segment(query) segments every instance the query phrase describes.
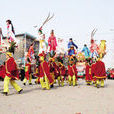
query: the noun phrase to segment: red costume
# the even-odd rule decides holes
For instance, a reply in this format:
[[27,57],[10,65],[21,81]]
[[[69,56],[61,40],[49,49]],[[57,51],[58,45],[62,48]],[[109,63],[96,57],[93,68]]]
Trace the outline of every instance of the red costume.
[[69,74],[72,78],[74,74],[76,78],[77,81],[77,70],[75,65],[70,66],[72,65],[68,65],[68,76]]
[[50,69],[47,62],[45,61],[41,63],[40,62],[39,71],[39,75],[41,78],[45,76],[46,75],[48,79],[50,84],[53,84],[54,82],[54,81],[51,75],[50,74]]
[[66,69],[65,69],[64,65],[62,65],[58,67],[59,75],[60,76],[65,76]]
[[30,76],[31,70],[31,64],[29,63],[28,62],[25,66],[25,76],[28,81]]
[[59,75],[59,72],[58,71],[59,67],[57,66],[55,62],[49,62],[50,72],[51,73],[55,74],[54,75],[54,77],[56,80]]
[[6,66],[2,65],[0,67],[0,77],[4,78],[5,76],[5,67]]
[[9,58],[5,63],[6,75],[6,76],[11,77],[13,79],[17,79],[18,78],[19,80],[19,73],[17,67],[17,65],[13,57]]
[[92,66],[88,65],[86,65],[86,73],[85,77],[86,81],[92,81]]
[[31,61],[34,53],[34,51],[33,46],[29,46],[31,47],[29,48],[27,56],[30,58]]
[[95,67],[95,63],[93,63],[91,67],[91,72],[93,80],[94,81],[96,81],[96,78],[94,77]]
[[105,79],[106,78],[106,74],[105,65],[102,61],[97,61],[94,67],[95,68],[94,71],[94,77],[97,79]]
[[50,48],[50,53],[52,51],[56,51],[57,44],[56,37],[54,36],[50,36],[48,40],[48,44]]

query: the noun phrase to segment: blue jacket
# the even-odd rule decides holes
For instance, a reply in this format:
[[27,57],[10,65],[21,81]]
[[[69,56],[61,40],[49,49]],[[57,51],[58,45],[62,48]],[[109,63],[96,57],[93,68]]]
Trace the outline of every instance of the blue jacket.
[[89,48],[84,46],[83,50],[81,51],[84,52],[85,57],[90,57],[90,50],[88,49]]
[[72,44],[77,50],[78,47],[73,41],[68,43],[68,48],[70,48]]

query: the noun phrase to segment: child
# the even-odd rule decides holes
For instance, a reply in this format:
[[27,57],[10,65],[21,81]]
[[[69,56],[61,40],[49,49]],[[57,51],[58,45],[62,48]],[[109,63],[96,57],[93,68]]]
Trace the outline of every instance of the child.
[[97,88],[102,87],[104,87],[104,81],[106,78],[106,73],[105,66],[104,62],[101,61],[99,57],[97,61],[95,64],[94,69],[95,67],[94,72],[94,77],[96,80],[96,86]]
[[87,59],[87,61],[86,65],[87,63],[86,67],[85,78],[87,85],[91,85],[92,83],[92,68],[91,63],[92,65],[92,61],[89,57],[89,59]]
[[68,70],[68,79],[69,85],[70,87],[73,83],[73,86],[77,85],[77,71],[74,58],[75,57],[71,56],[69,61]]
[[29,58],[27,58],[27,62],[25,66],[25,77],[23,81],[24,83],[22,84],[26,85],[27,80],[29,80],[29,85],[32,85],[31,80],[32,80],[31,67],[31,63]]
[[42,53],[39,55],[40,58],[39,72],[40,71],[39,73],[41,86],[42,86],[42,89],[46,89],[49,90],[50,88],[50,86],[52,86],[54,82],[54,81],[51,75],[50,74],[50,70],[49,65],[45,60],[45,55],[46,54]]
[[16,90],[19,94],[21,93],[23,89],[15,82],[15,79],[19,79],[19,75],[16,62],[15,61],[13,57],[12,58],[12,53],[8,52],[6,54],[6,59],[7,59],[5,63],[5,67],[6,73],[5,71],[4,85],[4,90],[3,94],[6,95],[8,95],[9,89],[9,81],[11,84]]
[[64,86],[64,78],[66,71],[65,67],[64,67],[62,58],[59,57],[58,60],[58,66],[57,64],[58,68],[57,67],[58,71],[59,74],[57,78],[59,86],[62,85],[60,86]]

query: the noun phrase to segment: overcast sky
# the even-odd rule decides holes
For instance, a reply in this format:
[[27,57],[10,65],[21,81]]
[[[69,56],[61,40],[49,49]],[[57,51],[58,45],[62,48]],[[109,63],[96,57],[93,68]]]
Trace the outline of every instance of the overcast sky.
[[95,28],[99,29],[96,33],[95,38],[99,44],[100,39],[102,39],[108,40],[107,41],[108,52],[112,55],[110,51],[111,50],[113,50],[114,44],[114,13],[114,0],[0,0],[0,27],[2,27],[4,36],[6,33],[6,22],[4,22],[8,19],[12,20],[16,33],[16,34],[21,33],[27,32],[35,36],[37,36],[37,30],[32,26],[36,25],[40,26],[45,19],[49,12],[52,14],[54,13],[55,17],[48,23],[44,26],[43,30],[46,35],[46,38],[48,38],[50,33],[51,29],[55,29],[55,34],[57,38],[63,38],[65,43],[67,43],[69,38],[71,37],[74,39],[76,43],[79,47],[80,50],[85,42],[89,45],[90,39],[90,35],[91,31]]

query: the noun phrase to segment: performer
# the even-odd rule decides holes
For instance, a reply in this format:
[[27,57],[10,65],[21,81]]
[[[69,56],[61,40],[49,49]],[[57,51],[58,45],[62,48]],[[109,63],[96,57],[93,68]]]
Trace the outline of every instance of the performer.
[[69,85],[70,87],[73,83],[73,86],[77,85],[77,71],[74,58],[75,57],[71,56],[69,61],[68,70],[68,79]]
[[65,49],[63,45],[63,39],[59,38],[58,39],[57,48],[56,53],[57,55],[64,54],[65,54]]
[[7,61],[6,59],[5,65],[5,69],[6,71],[4,81],[4,90],[3,94],[8,95],[9,89],[9,81],[11,84],[16,90],[19,94],[21,93],[23,89],[15,82],[15,79],[19,79],[19,75],[16,63],[13,57],[12,58],[12,54],[9,52],[7,52],[6,55]]
[[50,56],[49,60],[48,64],[49,62],[50,73],[52,76],[54,81],[55,79],[55,74],[54,76],[55,72],[54,74],[56,67],[56,65],[54,61],[54,58],[51,58]]
[[71,37],[69,40],[68,47],[69,50],[71,46],[74,46],[77,50],[78,48],[78,47],[73,41]]
[[54,54],[56,50],[57,45],[56,38],[54,34],[54,29],[53,31],[52,29],[51,34],[48,40],[49,52],[52,54],[50,55],[54,55]]
[[46,41],[45,40],[45,34],[42,34],[42,29],[39,30],[39,37],[40,35],[39,40],[39,44],[40,42],[39,46],[40,44],[39,49],[39,54],[43,52],[47,53],[45,52],[47,52],[48,45]]
[[95,58],[99,56],[98,53],[99,48],[97,44],[96,45],[95,40],[92,39],[91,41],[91,45],[90,49],[91,53],[91,58],[95,57]]
[[46,90],[50,89],[50,86],[53,85],[54,81],[51,75],[50,74],[50,69],[48,64],[45,60],[45,54],[43,53],[39,55],[40,59],[40,64],[39,69],[40,73],[39,71],[40,77],[40,82],[43,89],[48,89]]
[[88,59],[90,56],[90,51],[86,44],[85,43],[82,51],[83,53],[84,51],[85,59]]
[[71,45],[69,50],[68,51],[68,55],[71,56],[76,54],[76,50],[75,50],[73,45]]
[[85,57],[83,53],[82,52],[78,52],[77,56],[76,54],[77,61],[76,66],[78,74],[77,72],[77,74],[79,78],[83,78],[85,74],[85,67],[86,69],[85,61]]
[[11,41],[18,43],[18,41],[15,37],[15,31],[12,23],[11,20],[7,20],[6,22],[7,26],[7,34],[8,42],[13,42]]
[[63,59],[59,57],[58,58],[58,65],[57,63],[58,68],[57,66],[58,74],[57,72],[58,77],[57,78],[59,86],[64,86],[64,78],[66,71],[65,66],[63,64]]
[[32,85],[31,80],[32,80],[32,76],[31,72],[32,74],[31,69],[31,63],[29,58],[27,58],[27,62],[25,66],[25,77],[23,81],[24,83],[22,84],[26,85],[27,80],[29,80],[29,85]]
[[[101,87],[99,86],[104,87],[104,81],[106,78],[106,73],[105,66],[104,62],[101,61],[99,57],[98,59],[94,67],[95,67],[94,72],[94,78],[96,78],[96,84],[97,88]],[[101,83],[101,84],[100,85],[100,83]]]
[[97,30],[98,29],[94,29],[91,33],[91,47],[90,45],[91,58],[97,58],[99,56],[98,53],[99,48],[94,39],[95,38],[93,38]]
[[31,47],[29,48],[27,56],[30,60],[32,63],[32,61],[34,57],[34,49],[33,48],[34,44],[33,43],[29,46]]
[[85,78],[87,85],[91,85],[92,83],[92,68],[91,63],[92,65],[92,61],[89,57],[89,59],[85,61],[88,62],[86,64],[85,77]]

